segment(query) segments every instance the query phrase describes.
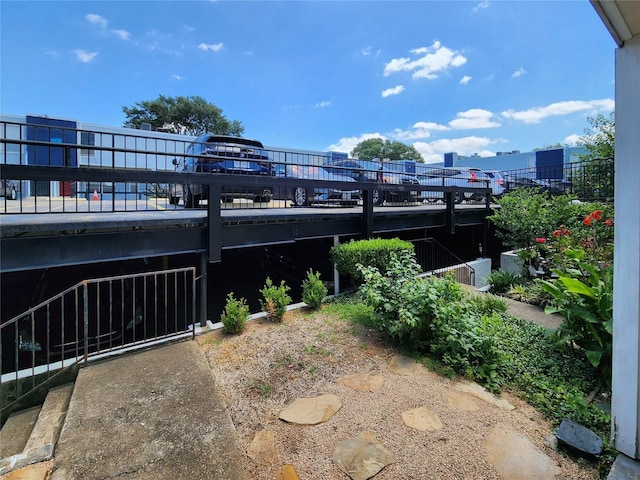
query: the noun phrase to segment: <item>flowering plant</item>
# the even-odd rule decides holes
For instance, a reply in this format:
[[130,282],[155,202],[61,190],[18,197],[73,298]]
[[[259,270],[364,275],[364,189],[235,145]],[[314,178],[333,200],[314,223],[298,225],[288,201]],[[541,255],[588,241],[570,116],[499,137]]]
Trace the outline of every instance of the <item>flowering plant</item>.
[[561,313],[566,319],[556,331],[555,335],[558,340],[571,345],[575,344],[582,348],[590,362],[600,370],[603,380],[610,382],[611,366],[613,314],[613,268],[611,263],[613,258],[613,220],[608,218],[603,220],[602,210],[594,210],[586,216],[582,222],[583,228],[575,233],[563,226],[554,231],[548,244],[549,252],[549,261],[556,279],[538,281],[545,291],[553,297],[552,305],[545,307],[545,313]]

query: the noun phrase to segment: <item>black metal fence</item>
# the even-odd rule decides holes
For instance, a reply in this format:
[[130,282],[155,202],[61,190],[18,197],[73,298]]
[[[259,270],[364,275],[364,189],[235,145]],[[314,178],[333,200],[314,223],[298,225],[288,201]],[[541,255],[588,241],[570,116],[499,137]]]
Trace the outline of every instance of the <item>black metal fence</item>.
[[595,159],[556,165],[551,165],[543,167],[511,170],[503,172],[505,194],[519,188],[533,188],[551,194],[571,194],[584,201],[593,201],[614,202],[614,159]]
[[[4,121],[0,124],[0,213],[112,212],[117,211],[166,210],[198,206],[216,192],[223,208],[280,208],[316,205],[355,206],[364,204],[364,190],[371,190],[373,204],[377,206],[418,205],[423,202],[421,193],[424,189],[413,176],[388,170],[381,164],[365,161],[366,166],[357,167],[340,161],[347,159],[336,155],[245,148],[234,146],[205,155],[206,143],[195,149],[192,139],[151,131],[159,138],[146,136],[140,130],[103,132]],[[484,198],[486,186],[482,184],[469,184],[465,198]],[[449,193],[459,192],[461,187],[435,186],[428,189]],[[186,154],[189,149],[201,152]],[[212,191],[212,184],[220,187]]]

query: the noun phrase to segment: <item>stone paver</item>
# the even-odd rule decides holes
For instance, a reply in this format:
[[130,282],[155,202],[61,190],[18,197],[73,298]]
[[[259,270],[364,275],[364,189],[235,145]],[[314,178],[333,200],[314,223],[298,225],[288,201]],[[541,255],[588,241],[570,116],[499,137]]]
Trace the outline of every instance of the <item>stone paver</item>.
[[390,361],[388,367],[391,372],[400,375],[433,374],[426,366],[410,357],[402,355],[394,355]]
[[365,480],[374,476],[386,466],[397,461],[396,459],[371,433],[364,431],[354,438],[340,442],[336,446],[332,459],[337,466],[354,480]]
[[276,475],[276,480],[300,480],[298,475],[293,465],[286,464],[288,465],[281,466]]
[[336,383],[347,386],[357,391],[368,392],[375,392],[380,390],[385,380],[383,375],[372,373],[363,373],[361,374],[356,374],[344,376],[336,379]]
[[412,428],[423,431],[430,431],[442,429],[443,425],[439,417],[432,411],[425,407],[419,407],[419,408],[408,410],[402,413],[402,417],[405,424],[406,425]]
[[479,399],[505,410],[514,410],[516,406],[514,406],[506,400],[489,392],[480,385],[474,382],[465,381],[457,382],[454,388],[459,391],[470,394]]
[[316,397],[306,398],[299,398],[286,408],[280,412],[279,418],[287,422],[305,425],[314,425],[325,422],[331,418],[343,406],[340,400],[336,395],[330,394]]
[[448,393],[446,398],[447,404],[450,408],[461,411],[466,412],[476,411],[480,408],[476,402],[468,395],[464,393],[457,391],[453,390]]
[[266,466],[273,465],[278,463],[278,458],[275,440],[275,435],[273,431],[265,430],[256,433],[253,440],[247,447],[247,455],[257,464]]
[[546,455],[538,449],[524,436],[507,425],[499,424],[490,431],[485,441],[485,445],[488,461],[503,479],[516,480],[555,480],[561,469]]

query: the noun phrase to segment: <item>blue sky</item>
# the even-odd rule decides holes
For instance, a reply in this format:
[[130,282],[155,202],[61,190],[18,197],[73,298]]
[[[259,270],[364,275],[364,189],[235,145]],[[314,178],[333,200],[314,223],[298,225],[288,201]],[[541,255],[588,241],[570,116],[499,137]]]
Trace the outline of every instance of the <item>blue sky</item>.
[[266,145],[308,150],[350,151],[360,140],[377,136],[414,145],[429,162],[442,161],[442,153],[494,155],[496,151],[527,150],[557,143],[573,144],[588,126],[586,117],[614,110],[614,42],[588,0],[562,1],[196,1],[2,1],[1,6],[0,112],[6,114],[40,114],[117,127],[126,120],[121,107],[162,96],[198,95],[222,109],[227,118],[242,121],[246,137],[258,139]]

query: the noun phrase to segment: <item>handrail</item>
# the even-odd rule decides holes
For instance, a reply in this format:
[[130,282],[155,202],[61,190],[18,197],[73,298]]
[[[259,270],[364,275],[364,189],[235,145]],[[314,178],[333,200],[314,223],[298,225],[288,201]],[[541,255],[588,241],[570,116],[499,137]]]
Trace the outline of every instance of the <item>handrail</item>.
[[152,343],[189,335],[194,339],[196,324],[196,279],[195,266],[165,270],[83,280],[19,314],[0,325],[0,386],[2,397],[2,414],[47,381],[64,371],[98,357],[144,347]]
[[[441,276],[449,272],[453,271],[457,282],[471,285],[475,285],[475,269],[432,237],[410,240],[416,250],[416,257],[425,273]],[[428,251],[427,245],[435,247]]]

